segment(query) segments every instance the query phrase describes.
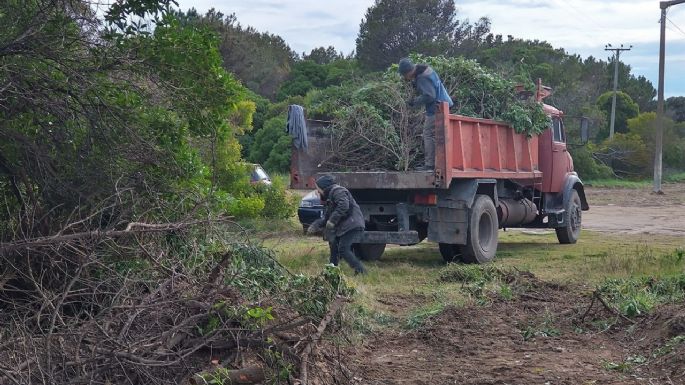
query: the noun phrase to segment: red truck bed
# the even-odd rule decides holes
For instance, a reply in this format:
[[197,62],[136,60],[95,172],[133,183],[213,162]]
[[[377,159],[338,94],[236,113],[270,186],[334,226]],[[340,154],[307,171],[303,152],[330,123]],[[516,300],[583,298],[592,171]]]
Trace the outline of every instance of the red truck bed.
[[325,158],[329,147],[328,140],[314,131],[309,136],[310,145],[307,152],[294,151],[291,166],[291,188],[314,188],[314,179],[317,173],[326,172],[334,175],[339,183],[353,189],[381,188],[386,189],[409,189],[448,188],[451,180],[455,178],[475,178],[514,179],[527,184],[539,183],[543,177],[539,167],[538,136],[529,138],[522,134],[517,134],[513,128],[502,122],[443,113],[448,110],[446,104],[441,106],[436,116],[436,172],[407,171],[331,172],[317,168],[318,163]]

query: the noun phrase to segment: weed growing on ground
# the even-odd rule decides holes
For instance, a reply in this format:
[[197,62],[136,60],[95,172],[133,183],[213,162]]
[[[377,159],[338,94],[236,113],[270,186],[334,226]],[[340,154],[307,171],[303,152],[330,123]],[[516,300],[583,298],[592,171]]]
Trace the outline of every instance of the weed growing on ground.
[[440,282],[460,282],[465,283],[490,282],[497,279],[506,280],[510,280],[514,273],[512,270],[492,264],[480,265],[449,264],[440,271],[439,278]]
[[553,314],[546,310],[542,318],[542,319],[537,322],[530,323],[525,327],[521,330],[521,334],[524,340],[527,341],[535,338],[536,337],[557,337],[561,335],[560,331],[555,325],[555,318]]
[[666,355],[674,351],[676,347],[685,342],[685,335],[679,335],[674,337],[669,340],[662,346],[656,349],[655,350],[652,355],[653,358],[658,358]]
[[429,320],[443,312],[445,308],[444,304],[439,302],[435,302],[435,303],[419,308],[414,311],[409,315],[405,324],[405,328],[412,330],[418,329],[426,325]]
[[675,276],[659,278],[648,277],[613,279],[609,279],[599,286],[598,290],[601,295],[606,298],[624,315],[628,317],[635,317],[648,312],[656,306],[660,304],[676,302],[685,299],[685,274],[680,274]]

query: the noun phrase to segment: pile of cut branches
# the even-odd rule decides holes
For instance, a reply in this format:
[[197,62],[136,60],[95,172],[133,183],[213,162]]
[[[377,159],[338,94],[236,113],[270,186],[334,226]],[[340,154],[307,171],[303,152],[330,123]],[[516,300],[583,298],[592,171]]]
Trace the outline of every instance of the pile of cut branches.
[[[234,223],[225,220],[155,224],[135,223],[114,231],[78,231],[0,244],[0,384],[125,384],[288,383],[303,379],[302,384],[346,383],[350,373],[334,358],[314,349],[350,291],[345,285],[337,268],[330,267],[317,277],[293,275],[275,261],[269,252],[238,237]],[[307,378],[307,367],[318,362],[331,370]]]
[[[328,130],[331,137],[331,151],[321,169],[332,170],[407,170],[422,162],[422,144],[423,111],[417,108],[409,108],[406,102],[415,96],[411,84],[403,81],[397,74],[397,66],[394,65],[378,78],[313,92],[310,96],[310,105],[308,111],[311,116],[331,118],[332,123]],[[541,133],[549,126],[549,120],[540,104],[529,98],[524,100],[515,90],[515,83],[478,65],[476,61],[456,58],[413,56],[415,63],[427,63],[438,73],[455,104],[451,109],[451,113],[474,117],[498,120],[508,123],[518,132],[531,136]],[[534,88],[530,81],[525,87]]]

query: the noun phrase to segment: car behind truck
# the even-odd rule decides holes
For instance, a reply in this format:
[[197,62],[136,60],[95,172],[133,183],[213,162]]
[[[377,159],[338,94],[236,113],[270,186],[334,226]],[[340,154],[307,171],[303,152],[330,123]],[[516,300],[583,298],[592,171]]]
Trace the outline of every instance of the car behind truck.
[[[355,248],[358,255],[367,261],[380,258],[387,244],[414,245],[426,239],[438,243],[443,260],[450,262],[457,260],[470,263],[484,263],[495,258],[498,242],[498,229],[515,228],[554,228],[561,244],[575,243],[580,236],[582,211],[589,209],[582,182],[574,171],[572,158],[567,150],[562,111],[543,103],[544,112],[551,118],[549,128],[539,135],[530,137],[515,132],[514,128],[502,122],[449,114],[447,103],[442,103],[436,116],[436,165],[434,171],[412,171],[324,172],[334,176],[337,182],[349,189],[360,206],[366,220],[366,230],[362,240]],[[313,189],[315,178],[323,173],[319,166],[330,151],[330,142],[323,128],[313,124],[308,132],[309,150],[301,150],[294,147],[291,165],[291,188]],[[538,81],[535,97],[539,103],[551,92]]]

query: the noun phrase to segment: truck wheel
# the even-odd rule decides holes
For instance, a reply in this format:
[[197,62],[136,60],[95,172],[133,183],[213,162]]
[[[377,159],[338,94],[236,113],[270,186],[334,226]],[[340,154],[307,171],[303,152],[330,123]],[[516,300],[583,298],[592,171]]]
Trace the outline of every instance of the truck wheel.
[[495,256],[498,243],[498,218],[496,209],[491,198],[486,195],[479,194],[476,197],[470,213],[469,222],[469,227],[467,235],[467,244],[461,247],[463,261],[469,263],[486,263],[492,261]]
[[439,249],[442,257],[445,263],[449,263],[457,261],[461,258],[461,252],[460,245],[454,244],[443,243],[439,243]]
[[377,260],[381,257],[385,250],[386,244],[354,244],[354,250],[355,254],[359,259],[367,261],[373,261]]
[[566,214],[565,212],[566,226],[564,227],[556,228],[556,233],[559,243],[564,244],[572,244],[576,243],[580,235],[582,219],[581,202],[577,190],[573,189],[569,200],[565,208]]

